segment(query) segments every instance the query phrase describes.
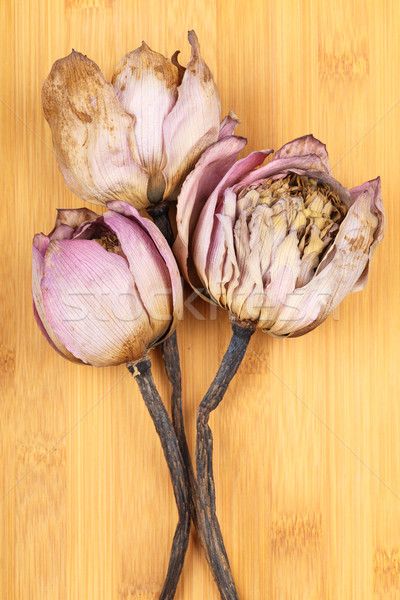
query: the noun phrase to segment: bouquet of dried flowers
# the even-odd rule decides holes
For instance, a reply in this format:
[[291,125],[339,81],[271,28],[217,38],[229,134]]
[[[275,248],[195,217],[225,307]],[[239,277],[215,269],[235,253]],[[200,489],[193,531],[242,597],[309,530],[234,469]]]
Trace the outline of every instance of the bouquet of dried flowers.
[[[220,99],[212,74],[203,59],[195,31],[188,32],[192,55],[185,68],[178,61],[178,51],[169,59],[151,50],[145,43],[119,61],[110,84],[95,63],[77,51],[56,62],[44,84],[42,94],[44,114],[51,128],[58,165],[67,185],[79,198],[108,208],[101,216],[86,208],[59,211],[54,229],[48,235],[38,234],[33,238],[33,314],[48,343],[62,356],[77,363],[101,367],[125,363],[134,376],[158,434],[170,472],[179,516],[161,599],[173,599],[181,572],[193,520],[223,600],[238,598],[216,513],[213,467],[213,437],[208,423],[210,412],[218,407],[244,356],[251,337],[257,327],[274,336],[301,336],[320,325],[349,292],[361,290],[366,284],[371,256],[384,235],[384,215],[379,178],[348,190],[333,177],[325,145],[309,134],[285,144],[263,167],[272,150],[256,151],[238,161],[247,139],[233,135],[239,119],[232,112],[221,121]],[[198,407],[195,472],[184,431],[180,367],[176,329],[183,316],[183,288],[181,274],[201,297],[229,311],[233,336],[213,382]],[[159,396],[151,374],[150,350],[160,343],[167,373],[172,385],[172,420]],[[169,205],[177,201],[175,228],[170,225]]]

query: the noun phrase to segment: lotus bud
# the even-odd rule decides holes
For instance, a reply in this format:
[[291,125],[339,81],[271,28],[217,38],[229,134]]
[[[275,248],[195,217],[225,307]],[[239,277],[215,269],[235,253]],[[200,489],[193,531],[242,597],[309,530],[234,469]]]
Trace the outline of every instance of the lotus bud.
[[110,209],[102,217],[85,208],[74,210],[59,210],[55,226],[50,235],[38,234],[33,239],[33,268],[32,281],[34,314],[39,327],[49,343],[62,355],[72,361],[98,366],[116,365],[141,359],[147,351],[174,331],[178,319],[182,318],[183,308],[182,289],[178,267],[166,240],[152,222],[144,218],[129,204],[116,201],[109,204]]
[[[267,165],[260,166],[272,150],[254,152],[228,168],[215,164],[211,148],[206,151],[183,185],[177,208],[178,235],[174,250],[182,271],[189,282],[206,298],[229,310],[233,319],[254,325],[276,336],[299,336],[312,330],[326,318],[349,292],[360,290],[366,285],[371,256],[383,237],[384,215],[379,177],[347,191],[332,175],[326,147],[310,134],[284,145]],[[214,182],[212,190],[208,183],[210,179]]]
[[176,51],[171,60],[153,51],[143,41],[142,46],[126,55],[116,67],[111,84],[106,80],[97,65],[84,55],[74,51],[68,56],[55,62],[43,86],[42,95],[44,114],[52,130],[53,142],[59,167],[69,188],[82,199],[101,205],[114,200],[126,201],[139,209],[154,205],[164,200],[175,200],[184,179],[205,149],[222,138],[232,135],[239,120],[232,112],[220,125],[220,103],[218,91],[210,71],[201,55],[198,39],[194,31],[190,31],[188,36],[192,51],[190,60],[186,68],[178,64]]

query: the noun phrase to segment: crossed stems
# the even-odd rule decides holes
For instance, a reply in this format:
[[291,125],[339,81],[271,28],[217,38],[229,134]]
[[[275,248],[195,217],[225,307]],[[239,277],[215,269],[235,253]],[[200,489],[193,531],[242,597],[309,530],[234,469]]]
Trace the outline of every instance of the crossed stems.
[[[167,374],[172,386],[172,419],[185,469],[187,483],[190,490],[190,512],[211,569],[223,600],[239,600],[229,563],[216,513],[215,488],[213,473],[213,438],[208,422],[210,413],[215,410],[222,400],[229,384],[236,373],[244,356],[254,328],[248,324],[232,323],[233,335],[214,380],[199,406],[197,420],[196,459],[197,481],[195,476],[185,434],[182,405],[182,391],[180,365],[178,346],[175,332],[162,343],[162,352]],[[164,235],[171,246],[174,239],[172,228],[168,215],[168,205],[163,204],[148,210],[154,221]]]

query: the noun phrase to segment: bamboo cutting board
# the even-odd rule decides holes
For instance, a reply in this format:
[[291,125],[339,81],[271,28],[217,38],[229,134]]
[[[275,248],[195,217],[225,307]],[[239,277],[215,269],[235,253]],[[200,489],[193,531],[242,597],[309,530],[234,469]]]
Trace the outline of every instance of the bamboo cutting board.
[[[152,48],[170,56],[177,49],[182,49],[182,64],[190,57],[186,31],[195,28],[205,57],[219,85],[224,115],[231,107],[243,121],[238,134],[248,136],[248,150],[279,147],[287,140],[311,132],[327,144],[335,176],[348,188],[381,174],[388,221],[385,239],[374,258],[367,290],[347,297],[338,310],[317,330],[299,339],[281,340],[257,333],[251,341],[248,354],[222,405],[211,418],[215,447],[215,471],[218,514],[241,600],[390,600],[400,598],[400,414],[399,381],[400,319],[399,200],[400,178],[400,101],[399,50],[400,4],[395,0],[319,0],[215,0],[211,1],[45,0],[1,1],[2,48],[0,93],[2,173],[2,230],[0,450],[0,599],[10,600],[156,600],[161,589],[177,517],[173,495],[159,442],[134,382],[124,367],[101,369],[71,365],[51,350],[33,322],[30,297],[31,241],[34,233],[52,229],[56,207],[77,207],[84,204],[67,189],[56,166],[49,129],[42,114],[40,91],[53,62],[76,48],[96,61],[109,79],[118,60],[145,40]],[[231,335],[227,317],[197,300],[189,305],[178,332],[183,372],[186,426],[192,450],[196,408],[214,374]],[[193,532],[176,600],[218,599],[218,593],[196,538]],[[155,378],[169,406],[169,393],[158,351],[153,352]]]

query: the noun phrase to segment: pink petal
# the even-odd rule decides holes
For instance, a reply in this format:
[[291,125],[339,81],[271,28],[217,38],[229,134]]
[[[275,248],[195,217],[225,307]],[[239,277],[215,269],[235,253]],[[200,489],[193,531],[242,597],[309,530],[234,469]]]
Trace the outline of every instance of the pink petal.
[[142,217],[130,204],[115,201],[108,204],[109,209],[117,212],[136,221],[148,234],[164,261],[169,273],[170,280],[169,284],[172,290],[173,308],[173,315],[174,319],[169,330],[172,333],[176,326],[176,320],[183,320],[183,291],[179,269],[174,256],[166,240],[156,225],[148,219]]
[[164,149],[163,136],[163,122],[177,101],[178,95],[179,75],[177,67],[168,59],[152,50],[143,42],[141,47],[131,52],[124,57],[117,66],[112,80],[117,96],[125,110],[135,118],[134,129],[140,162],[159,183],[159,188],[153,190],[153,203],[162,200],[165,184],[161,171],[164,167],[167,159]]
[[83,224],[93,222],[101,216],[84,207],[79,209],[57,209],[57,217],[54,228],[49,235],[51,241],[66,239],[73,239]]
[[148,206],[147,195],[148,175],[138,162],[137,145],[133,129],[133,118],[124,111],[111,84],[106,81],[97,65],[82,54],[73,51],[70,55],[56,62],[43,86],[42,93],[43,109],[52,131],[55,150],[59,167],[69,188],[83,199],[100,205],[109,200],[120,199],[129,201],[140,207]]
[[298,138],[289,142],[283,146],[275,153],[274,160],[296,156],[315,155],[319,157],[323,168],[328,174],[332,174],[328,154],[326,149],[326,145],[321,142],[311,134],[309,134]]
[[317,155],[308,155],[306,156],[296,156],[287,158],[273,159],[266,165],[249,173],[241,182],[241,187],[245,187],[255,182],[270,178],[278,175],[284,177],[288,172],[309,171],[320,173],[320,177],[328,177],[323,168],[323,163]]
[[163,336],[171,325],[173,314],[173,302],[170,275],[166,264],[152,239],[139,223],[113,211],[107,211],[104,216],[105,222],[118,237],[120,244],[129,264],[129,268],[149,318],[150,324],[153,330],[153,337],[156,341]]
[[153,340],[147,313],[144,308],[125,259],[115,254],[108,252],[95,241],[83,240],[64,240],[51,243],[46,254],[42,284],[43,298],[47,318],[54,332],[71,353],[84,362],[96,366],[115,365],[141,358]]
[[229,136],[234,134],[235,129],[240,123],[238,118],[233,111],[230,111],[228,115],[224,119],[221,123],[220,128],[218,140],[220,140],[224,137]]
[[[228,136],[211,146],[202,154],[194,169],[187,177],[182,187],[177,206],[177,220],[178,234],[173,248],[184,277],[189,280],[188,267],[189,241],[196,226],[200,214],[208,197],[225,175],[232,167],[239,153],[246,144],[246,139],[233,136]],[[192,272],[193,282],[196,276]]]
[[42,252],[46,238],[47,242],[46,249],[49,243],[49,238],[41,234],[35,235],[32,251],[32,292],[34,316],[40,330],[48,342],[60,355],[74,362],[80,362],[68,351],[55,334],[50,325],[47,318],[44,305],[41,284],[44,266],[44,256],[45,252]]
[[50,240],[52,241],[66,239],[70,239],[72,238],[74,233],[74,229],[71,227],[67,225],[60,225],[52,231],[49,235]]
[[[193,224],[196,228],[193,234],[192,247],[192,256],[199,273],[203,273],[207,263],[207,259],[214,221],[214,215],[217,203],[220,196],[226,188],[229,188],[242,181],[245,176],[263,162],[268,154],[273,150],[266,150],[252,153],[246,157],[236,162],[224,176],[205,203],[197,222]],[[178,220],[178,233],[180,229]],[[231,138],[224,138],[228,140]]]
[[33,247],[38,250],[42,257],[44,257],[50,241],[49,237],[42,233],[38,234],[36,234],[33,239]]
[[206,265],[199,265],[199,269],[198,273],[202,281],[202,284],[207,290],[213,300],[225,308],[231,306],[232,302],[232,295],[238,284],[240,276],[240,271],[236,254],[234,235],[234,229],[236,209],[236,197],[231,188],[227,188],[224,192],[223,199],[215,214],[214,225],[209,244],[209,248]]
[[218,140],[220,125],[220,103],[218,91],[210,71],[200,54],[200,49],[197,37],[194,31],[190,31],[188,36],[192,49],[191,59],[186,68],[182,82],[178,89],[178,99],[173,109],[165,119],[163,129],[166,154],[168,161],[163,171],[167,184],[165,198],[175,198],[186,175],[193,167],[204,150]]

